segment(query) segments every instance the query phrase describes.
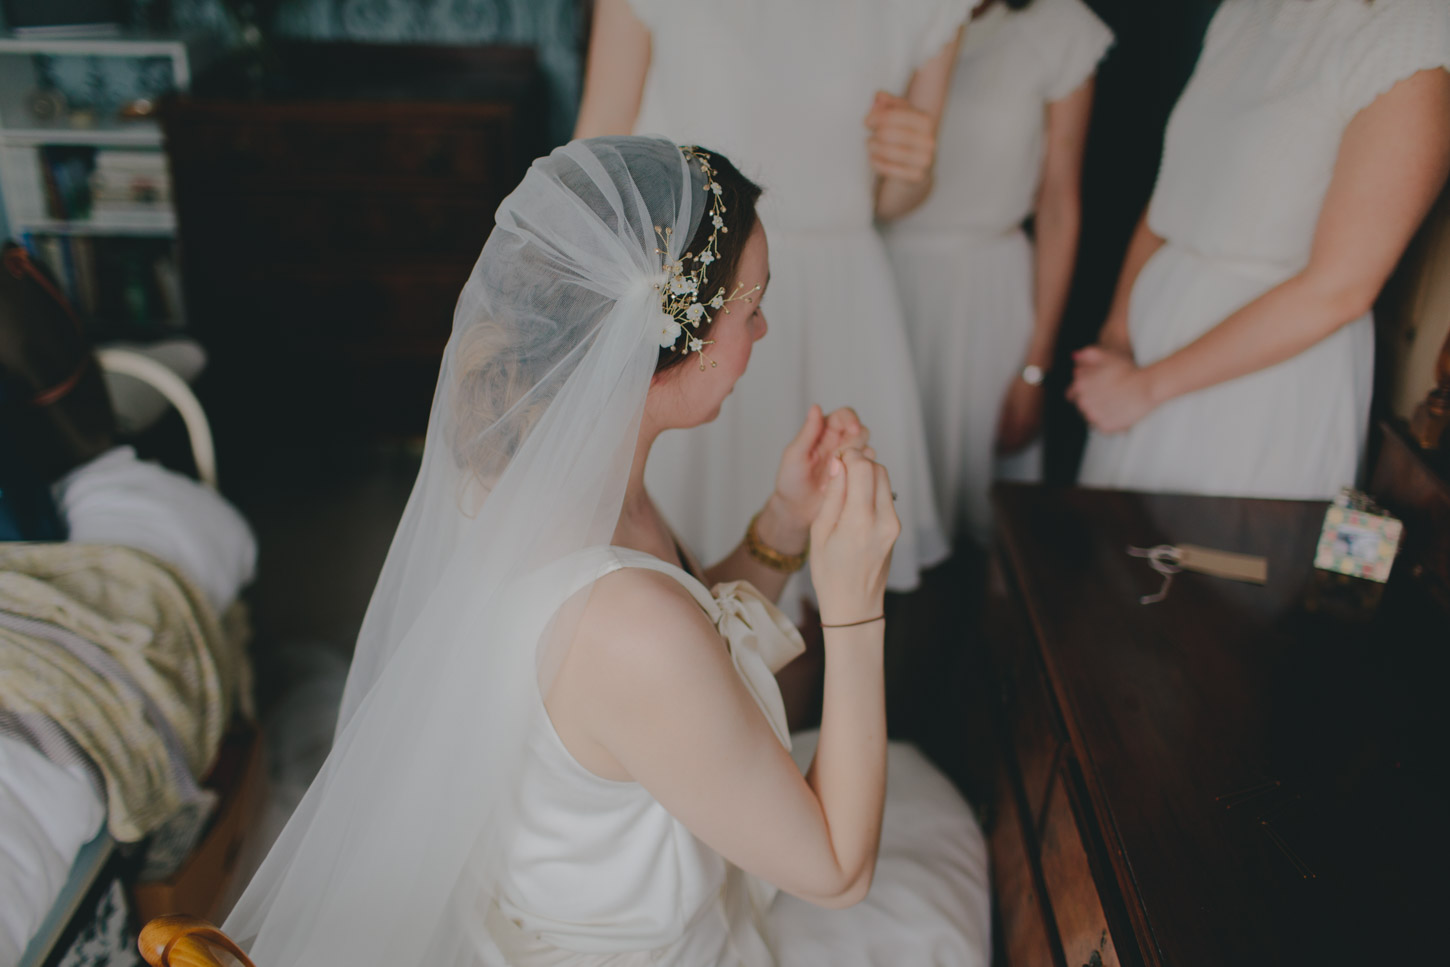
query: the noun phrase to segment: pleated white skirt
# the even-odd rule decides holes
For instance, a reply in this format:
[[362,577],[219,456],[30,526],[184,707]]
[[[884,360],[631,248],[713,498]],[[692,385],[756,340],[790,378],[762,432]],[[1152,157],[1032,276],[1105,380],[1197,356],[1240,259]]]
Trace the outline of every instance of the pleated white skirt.
[[1033,247],[1021,231],[990,235],[961,231],[903,231],[887,232],[887,246],[902,294],[930,453],[930,460],[939,514],[949,534],[966,534],[985,546],[991,531],[990,487],[995,479],[1034,481],[1041,477],[1042,449],[1039,441],[1004,459],[996,454],[996,433],[1004,397],[1022,369],[1035,321],[1033,302]]
[[[1123,434],[1091,434],[1079,479],[1083,485],[1119,489],[1274,498],[1325,499],[1357,481],[1365,445],[1374,369],[1373,319],[1367,314],[1298,355],[1272,367],[1168,401]],[[1135,286],[1130,307],[1130,337],[1140,366],[1172,354],[1289,276],[1283,266],[1208,258],[1169,244],[1160,249],[1145,266]]]

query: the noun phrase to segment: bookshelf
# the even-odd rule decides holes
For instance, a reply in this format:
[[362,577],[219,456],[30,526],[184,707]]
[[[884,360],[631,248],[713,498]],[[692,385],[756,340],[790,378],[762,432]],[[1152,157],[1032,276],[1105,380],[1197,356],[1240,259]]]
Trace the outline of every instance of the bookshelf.
[[189,90],[194,74],[219,51],[214,39],[204,35],[170,36],[124,33],[96,36],[21,36],[0,31],[0,190],[11,235],[47,264],[94,326],[93,339],[149,341],[175,334],[185,327],[176,248],[176,220],[162,130],[153,108],[165,93]]

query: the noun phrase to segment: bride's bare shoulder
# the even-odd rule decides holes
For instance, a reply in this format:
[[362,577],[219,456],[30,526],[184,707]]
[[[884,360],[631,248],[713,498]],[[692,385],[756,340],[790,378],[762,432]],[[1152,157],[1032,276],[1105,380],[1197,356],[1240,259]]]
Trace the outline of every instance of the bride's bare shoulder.
[[603,657],[618,658],[627,652],[634,661],[659,648],[679,648],[682,644],[693,641],[718,648],[718,635],[708,617],[687,588],[668,574],[642,568],[626,567],[610,573],[594,582],[582,613],[574,646]]
[[728,657],[712,624],[687,588],[668,574],[641,568],[623,568],[594,581],[578,615],[568,652],[544,702],[555,728],[572,755],[587,768],[606,778],[628,779],[631,752],[647,745],[647,735],[689,710],[718,709],[720,692],[729,688]]

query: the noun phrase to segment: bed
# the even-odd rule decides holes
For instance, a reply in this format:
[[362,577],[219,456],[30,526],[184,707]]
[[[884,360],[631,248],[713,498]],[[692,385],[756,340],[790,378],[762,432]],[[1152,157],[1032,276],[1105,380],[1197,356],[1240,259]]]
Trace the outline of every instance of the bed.
[[[178,644],[190,682],[171,689],[178,709],[166,708],[160,720],[189,723],[168,749],[173,766],[182,758],[192,767],[179,783],[186,806],[161,825],[148,813],[148,787],[116,772],[128,769],[126,741],[85,748],[65,728],[46,729],[46,716],[14,714],[25,702],[0,700],[0,967],[129,963],[136,916],[155,915],[154,905],[220,891],[219,874],[224,871],[258,799],[259,745],[255,730],[234,727],[251,716],[246,617],[239,596],[254,574],[257,547],[245,519],[216,491],[216,468],[207,419],[183,379],[145,354],[125,349],[101,349],[97,354],[115,398],[127,380],[144,382],[182,414],[199,481],[141,460],[130,446],[115,446],[67,474],[52,488],[58,510],[69,531],[68,546],[0,545],[0,599],[34,577],[56,576],[55,586],[102,603],[131,589],[129,583],[97,587],[70,579],[73,571],[161,585],[169,573],[183,591],[157,592],[157,600],[173,600],[171,623],[191,621],[212,628],[204,644]],[[0,606],[0,630],[15,631],[14,614]],[[141,617],[118,613],[116,628],[145,623]],[[131,800],[118,799],[117,786],[135,785]],[[14,645],[7,641],[8,673],[14,678]],[[144,764],[144,741],[136,740],[138,764]],[[60,675],[45,665],[36,675]]]

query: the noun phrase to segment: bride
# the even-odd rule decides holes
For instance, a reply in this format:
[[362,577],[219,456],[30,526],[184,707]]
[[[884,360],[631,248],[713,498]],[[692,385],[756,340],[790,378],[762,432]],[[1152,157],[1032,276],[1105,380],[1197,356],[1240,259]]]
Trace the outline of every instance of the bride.
[[[754,212],[759,190],[718,154],[645,137],[576,140],[537,162],[506,201],[458,304],[432,410],[422,468],[364,621],[330,757],[225,926],[261,965],[592,965],[986,964],[990,955],[985,847],[972,816],[948,782],[911,748],[885,741],[882,596],[898,525],[889,481],[853,411],[813,409],[781,458],[774,492],[728,558],[704,571],[675,539],[642,485],[650,447],[662,431],[711,421],[767,330],[768,244]],[[810,554],[827,650],[820,733],[791,736],[773,674],[802,650],[800,637],[771,601]]]

